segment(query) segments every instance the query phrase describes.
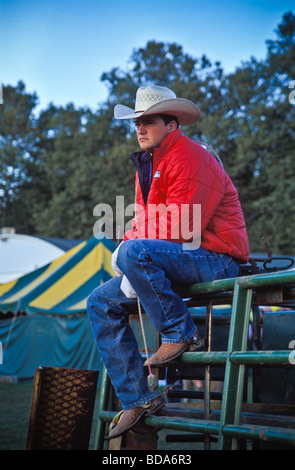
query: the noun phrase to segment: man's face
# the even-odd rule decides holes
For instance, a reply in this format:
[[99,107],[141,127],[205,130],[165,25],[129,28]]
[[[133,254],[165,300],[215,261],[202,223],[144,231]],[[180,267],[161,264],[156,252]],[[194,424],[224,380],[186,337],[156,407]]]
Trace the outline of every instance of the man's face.
[[150,153],[152,153],[154,149],[160,145],[163,140],[171,130],[175,130],[171,126],[170,122],[167,126],[164,122],[160,116],[154,115],[149,115],[151,116],[141,117],[136,119],[135,122],[138,142],[141,149]]

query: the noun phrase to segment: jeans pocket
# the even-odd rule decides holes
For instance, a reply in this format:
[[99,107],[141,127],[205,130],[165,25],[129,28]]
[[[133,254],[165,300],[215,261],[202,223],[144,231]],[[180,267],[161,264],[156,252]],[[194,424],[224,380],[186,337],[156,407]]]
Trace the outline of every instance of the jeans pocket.
[[235,277],[239,274],[240,265],[238,261],[227,255],[221,255],[223,256],[223,260],[222,260],[224,264],[223,268],[220,269],[216,271],[214,276],[214,280],[227,279]]
[[220,279],[224,276],[224,264],[219,254],[207,252],[200,256],[197,256],[193,258],[194,265],[194,269],[191,271],[195,278],[195,282],[211,282],[215,279],[215,275],[217,274],[217,278]]

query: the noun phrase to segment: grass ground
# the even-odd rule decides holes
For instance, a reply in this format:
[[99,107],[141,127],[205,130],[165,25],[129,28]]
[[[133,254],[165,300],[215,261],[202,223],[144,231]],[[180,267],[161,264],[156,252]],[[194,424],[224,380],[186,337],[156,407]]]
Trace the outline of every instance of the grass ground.
[[25,450],[28,425],[29,421],[33,382],[29,381],[28,382],[12,383],[0,383],[0,450]]
[[[16,383],[0,383],[0,450],[24,450],[26,447],[26,442],[30,413],[33,385],[33,381],[25,381]],[[167,431],[159,431],[158,450],[162,449],[171,450],[190,450],[198,448],[202,449],[204,444],[186,443],[166,443],[166,435]],[[94,414],[89,449],[94,448],[95,433],[97,422],[96,414],[94,410]]]
[[[25,382],[11,383],[0,383],[0,450],[24,450],[26,447],[27,433],[28,429],[31,405],[33,386],[33,381],[23,381]],[[97,421],[95,418],[95,411],[94,414],[93,423],[89,449],[93,449],[94,443],[95,430]]]

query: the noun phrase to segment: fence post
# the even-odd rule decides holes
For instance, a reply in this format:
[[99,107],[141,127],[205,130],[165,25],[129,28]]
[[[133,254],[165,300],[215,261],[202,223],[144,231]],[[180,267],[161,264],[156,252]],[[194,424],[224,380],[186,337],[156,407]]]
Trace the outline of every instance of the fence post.
[[219,449],[231,449],[232,439],[224,437],[222,433],[222,428],[228,424],[239,424],[240,420],[244,381],[244,374],[245,368],[244,364],[233,364],[230,359],[231,353],[235,351],[246,351],[247,345],[248,329],[251,305],[252,293],[252,288],[245,289],[241,287],[238,281],[235,284],[232,308],[232,315],[228,346],[227,359],[225,373],[223,399],[222,405],[220,425],[219,445]]

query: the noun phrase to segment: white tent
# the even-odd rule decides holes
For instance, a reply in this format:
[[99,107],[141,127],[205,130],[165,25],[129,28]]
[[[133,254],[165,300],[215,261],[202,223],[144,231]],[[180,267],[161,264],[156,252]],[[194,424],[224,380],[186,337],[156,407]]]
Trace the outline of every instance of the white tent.
[[0,236],[0,284],[2,284],[18,278],[39,268],[62,256],[66,251],[49,242],[37,237],[22,234],[10,233],[2,233]]

